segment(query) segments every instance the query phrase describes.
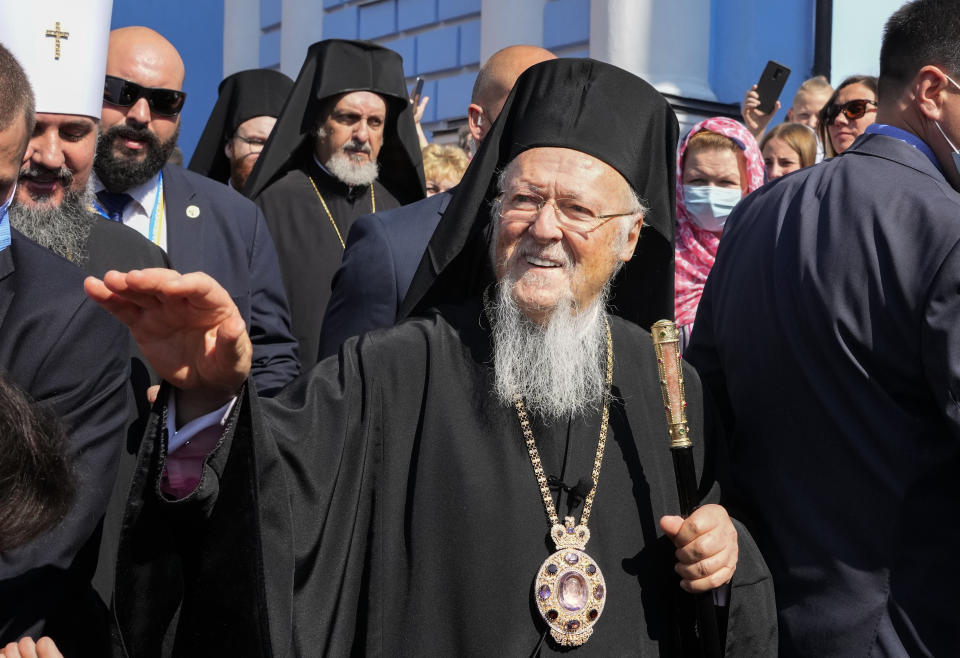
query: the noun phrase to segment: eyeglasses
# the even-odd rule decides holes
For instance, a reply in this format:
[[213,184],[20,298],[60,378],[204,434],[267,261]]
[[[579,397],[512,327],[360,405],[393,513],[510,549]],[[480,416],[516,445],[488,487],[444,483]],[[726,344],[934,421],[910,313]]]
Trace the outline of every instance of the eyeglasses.
[[151,112],[163,116],[177,116],[185,103],[186,93],[182,91],[162,88],[146,87],[118,77],[106,75],[105,79],[103,101],[121,107],[129,107],[133,105],[141,98],[146,98]]
[[581,233],[588,233],[595,230],[612,218],[636,214],[637,210],[605,214],[600,214],[582,204],[581,200],[569,198],[546,199],[530,189],[521,188],[500,195],[497,199],[501,206],[499,216],[504,221],[534,223],[545,205],[550,205],[555,209],[557,223],[564,228]]
[[868,105],[877,106],[877,101],[865,99],[854,99],[842,104],[838,104],[834,103],[827,106],[825,111],[826,125],[832,125],[841,112],[842,112],[847,119],[851,121],[862,118],[868,112]]
[[242,136],[238,133],[233,137],[248,146],[248,153],[261,153],[267,141],[258,137],[252,137],[250,138]]

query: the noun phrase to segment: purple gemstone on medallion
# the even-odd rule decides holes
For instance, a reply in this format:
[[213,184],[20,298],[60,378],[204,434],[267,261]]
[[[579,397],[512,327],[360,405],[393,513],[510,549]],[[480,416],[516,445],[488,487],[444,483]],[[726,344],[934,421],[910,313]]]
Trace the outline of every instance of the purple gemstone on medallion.
[[541,600],[545,600],[549,598],[551,593],[550,587],[548,585],[544,585],[538,590],[538,594]]
[[582,609],[586,604],[587,600],[588,586],[582,575],[573,571],[569,571],[560,578],[558,585],[558,598],[562,606],[566,609],[574,612]]
[[603,584],[598,584],[594,589],[594,598],[601,601],[605,593]]
[[584,537],[585,534],[582,530],[579,534],[579,535],[581,538]]
[[546,570],[549,574],[553,575],[557,573],[558,569],[556,565],[551,563],[547,565]]
[[590,575],[594,575],[596,572],[596,566],[592,564],[591,564],[586,567],[586,572]]
[[566,626],[566,630],[572,632],[578,630],[581,625],[579,621],[574,619],[567,622]]
[[593,609],[588,612],[588,617],[590,621],[594,621],[598,618],[599,614],[599,612],[595,609]]
[[576,530],[572,527],[568,527],[565,531],[569,534],[573,534],[575,531]]
[[559,615],[558,611],[556,610],[551,609],[546,613],[546,617],[550,620],[553,621],[557,619]]
[[567,563],[573,565],[578,563],[579,559],[578,554],[571,552],[565,555],[564,558]]

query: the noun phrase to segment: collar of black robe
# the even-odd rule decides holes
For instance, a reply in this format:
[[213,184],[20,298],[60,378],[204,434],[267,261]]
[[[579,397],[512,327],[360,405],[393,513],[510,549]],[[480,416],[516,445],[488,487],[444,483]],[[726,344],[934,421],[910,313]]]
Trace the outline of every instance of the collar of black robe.
[[432,237],[400,309],[399,318],[422,314],[430,307],[478,294],[494,278],[488,255],[491,231],[490,206],[496,195],[497,177],[506,165],[522,151],[537,147],[560,147],[574,149],[594,156],[618,170],[650,207],[633,259],[617,274],[608,310],[647,329],[657,320],[674,318],[675,155],[679,130],[675,114],[666,99],[641,78],[614,66],[590,59],[557,59],[538,64],[523,72],[469,167]]
[[278,117],[293,86],[293,81],[283,73],[268,69],[252,69],[239,72],[225,78],[218,87],[218,98],[199,140],[188,167],[192,171],[224,183],[228,181],[230,173],[230,163],[223,149],[227,140],[233,136],[240,125],[249,119],[260,116]]
[[288,99],[243,191],[247,197],[256,198],[264,188],[298,165],[296,154],[306,143],[312,148],[318,112],[326,98],[354,91],[371,91],[382,96],[387,104],[387,115],[381,149],[377,159],[380,166],[379,182],[403,205],[424,198],[425,188],[422,159],[411,106],[407,97],[401,56],[393,51],[370,42],[331,39],[315,43],[308,49],[307,56]]

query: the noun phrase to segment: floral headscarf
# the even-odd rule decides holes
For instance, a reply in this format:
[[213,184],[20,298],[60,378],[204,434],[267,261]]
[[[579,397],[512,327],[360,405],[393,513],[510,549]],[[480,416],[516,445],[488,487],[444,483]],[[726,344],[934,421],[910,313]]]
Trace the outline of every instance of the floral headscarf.
[[746,190],[747,195],[760,187],[765,183],[762,154],[754,138],[744,125],[737,121],[723,117],[713,117],[697,123],[683,139],[678,150],[676,179],[677,211],[675,282],[675,312],[677,325],[682,327],[693,323],[706,279],[713,265],[719,242],[718,235],[702,229],[694,223],[686,209],[683,196],[683,166],[686,149],[692,136],[703,131],[708,131],[728,137],[739,147],[745,156],[747,181]]

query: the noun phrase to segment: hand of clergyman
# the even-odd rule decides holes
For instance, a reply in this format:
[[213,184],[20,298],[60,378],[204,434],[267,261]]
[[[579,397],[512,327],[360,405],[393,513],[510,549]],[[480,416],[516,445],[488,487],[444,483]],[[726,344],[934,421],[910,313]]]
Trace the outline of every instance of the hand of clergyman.
[[252,349],[243,319],[228,293],[211,277],[203,273],[180,274],[172,270],[158,269],[132,270],[127,273],[112,271],[107,273],[102,281],[88,276],[84,285],[89,296],[127,325],[145,357],[161,377],[179,389],[203,391],[209,399],[222,398],[224,402],[234,395],[249,375]]
[[661,527],[677,547],[675,554],[677,561],[675,570],[681,577],[681,588],[691,592],[705,592],[716,588],[730,581],[736,569],[738,557],[738,545],[737,532],[725,509],[721,505],[709,504],[697,509],[685,520],[678,516],[665,516],[660,519]]

